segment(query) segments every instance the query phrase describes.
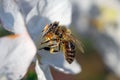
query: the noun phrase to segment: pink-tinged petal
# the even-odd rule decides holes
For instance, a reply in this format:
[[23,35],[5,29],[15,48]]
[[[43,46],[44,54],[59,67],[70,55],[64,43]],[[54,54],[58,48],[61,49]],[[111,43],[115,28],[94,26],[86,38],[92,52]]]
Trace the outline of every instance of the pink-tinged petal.
[[5,76],[9,79],[7,80],[16,80],[20,79],[24,76],[27,71],[27,69],[29,66],[32,60],[33,59],[36,52],[36,49],[31,39],[25,34],[21,35],[11,35],[4,37],[0,38],[0,77]]
[[59,52],[55,54],[51,54],[47,51],[43,50],[40,50],[39,53],[40,57],[41,55],[41,60],[40,60],[42,64],[50,65],[51,66],[58,70],[63,72],[66,73],[72,74],[76,74],[80,72],[81,72],[81,68],[79,64],[78,64],[76,60],[74,60],[72,64],[69,64],[64,58],[63,54],[60,52]]
[[15,33],[15,35],[11,35],[1,38],[0,39],[0,77],[6,76],[8,80],[17,80],[22,78],[25,74],[27,70],[27,69],[36,53],[36,48],[28,33],[27,32],[25,24],[25,22],[21,13],[15,1],[16,0],[1,0],[0,7],[0,20],[2,21],[3,25],[3,26],[5,29],[9,29],[11,31]]
[[31,39],[29,39],[29,37],[24,34],[25,35],[12,35],[1,38],[0,39],[0,78],[4,76],[5,76],[10,80],[16,80],[20,79],[24,76],[27,71],[27,69],[29,66],[32,60],[33,59],[36,52],[36,49]]
[[37,74],[38,80],[53,80],[50,70],[48,65],[44,64],[42,65],[38,63],[38,59],[36,62],[36,66],[35,69]]

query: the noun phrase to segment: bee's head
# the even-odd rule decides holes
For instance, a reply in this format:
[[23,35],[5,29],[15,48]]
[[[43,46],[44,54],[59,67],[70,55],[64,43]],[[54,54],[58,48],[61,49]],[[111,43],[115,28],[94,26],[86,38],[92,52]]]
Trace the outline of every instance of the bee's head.
[[46,25],[43,31],[44,32],[43,37],[50,33],[50,32],[54,32],[54,31],[59,24],[60,23],[56,21],[48,25]]

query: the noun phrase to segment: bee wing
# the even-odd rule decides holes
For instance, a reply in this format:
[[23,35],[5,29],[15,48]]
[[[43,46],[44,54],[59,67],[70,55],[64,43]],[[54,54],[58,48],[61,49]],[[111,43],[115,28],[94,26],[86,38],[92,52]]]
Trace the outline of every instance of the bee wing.
[[76,37],[71,34],[70,36],[69,34],[69,38],[73,40],[71,41],[74,41],[75,45],[77,45],[77,47],[83,54],[84,52],[83,45],[81,41],[79,41]]
[[[76,40],[76,44],[79,50],[83,53],[84,53],[83,45],[81,41]],[[79,47],[79,45],[80,45],[80,46]]]

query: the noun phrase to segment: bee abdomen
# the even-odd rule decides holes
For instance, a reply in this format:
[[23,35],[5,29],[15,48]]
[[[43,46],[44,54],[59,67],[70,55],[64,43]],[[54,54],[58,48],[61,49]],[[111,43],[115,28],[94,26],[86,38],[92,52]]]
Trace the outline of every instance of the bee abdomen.
[[75,50],[73,53],[73,51],[71,52],[67,52],[65,53],[65,57],[68,63],[71,64],[74,60],[75,56],[75,52],[74,54]]

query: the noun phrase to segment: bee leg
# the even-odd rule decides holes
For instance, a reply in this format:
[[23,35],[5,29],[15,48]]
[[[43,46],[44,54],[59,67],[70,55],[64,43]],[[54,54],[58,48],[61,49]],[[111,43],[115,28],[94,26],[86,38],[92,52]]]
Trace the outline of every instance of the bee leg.
[[[43,42],[41,42],[42,45],[46,43],[50,43],[47,45],[48,47],[44,46],[46,47],[44,47],[39,50],[43,49],[46,50],[46,48],[49,52],[50,50],[50,53],[57,52],[61,51],[60,50],[60,42],[59,42],[55,44],[52,43],[50,44],[51,41],[57,41],[57,39],[49,39],[51,40],[47,40]],[[49,48],[49,50],[47,49]]]
[[56,44],[51,44],[49,45],[41,48],[38,50],[42,50],[43,49],[47,51],[50,51],[50,53],[57,52],[55,49],[57,46]]
[[57,52],[59,51],[54,48],[57,48],[58,46],[54,44],[54,46],[51,46],[50,51],[50,53]]
[[59,50],[53,50],[53,52],[59,52]]
[[60,43],[56,43],[58,44],[54,44],[54,46],[51,46],[51,50],[50,51],[51,53],[55,52],[59,52],[60,50]]
[[42,42],[39,44],[44,44],[49,42],[51,40],[47,40]]
[[[38,50],[40,50],[45,49],[43,50],[50,51],[50,53],[59,52],[60,50],[59,46],[56,44],[51,44],[46,47],[43,47]],[[57,48],[59,49],[54,49]]]
[[53,48],[49,51],[51,52],[49,53],[58,52],[61,50],[54,49]]
[[58,45],[60,46],[58,48],[60,52],[61,46],[60,48],[61,43],[60,41]]
[[[39,50],[43,50],[42,49],[46,50],[47,48],[47,51],[50,51],[50,49],[56,45],[56,44],[51,43],[53,44],[46,44],[50,42],[50,40],[48,40],[43,42],[42,41],[40,48],[39,46]],[[49,50],[48,49],[49,47]]]
[[59,50],[51,49],[50,48],[50,53],[59,52]]
[[53,47],[55,48],[59,48],[57,49],[53,49],[52,52],[60,52],[60,43],[57,43],[59,44],[55,44],[57,45]]
[[47,40],[40,43],[43,44],[47,43],[51,41],[56,41],[58,39],[49,39],[51,40]]

